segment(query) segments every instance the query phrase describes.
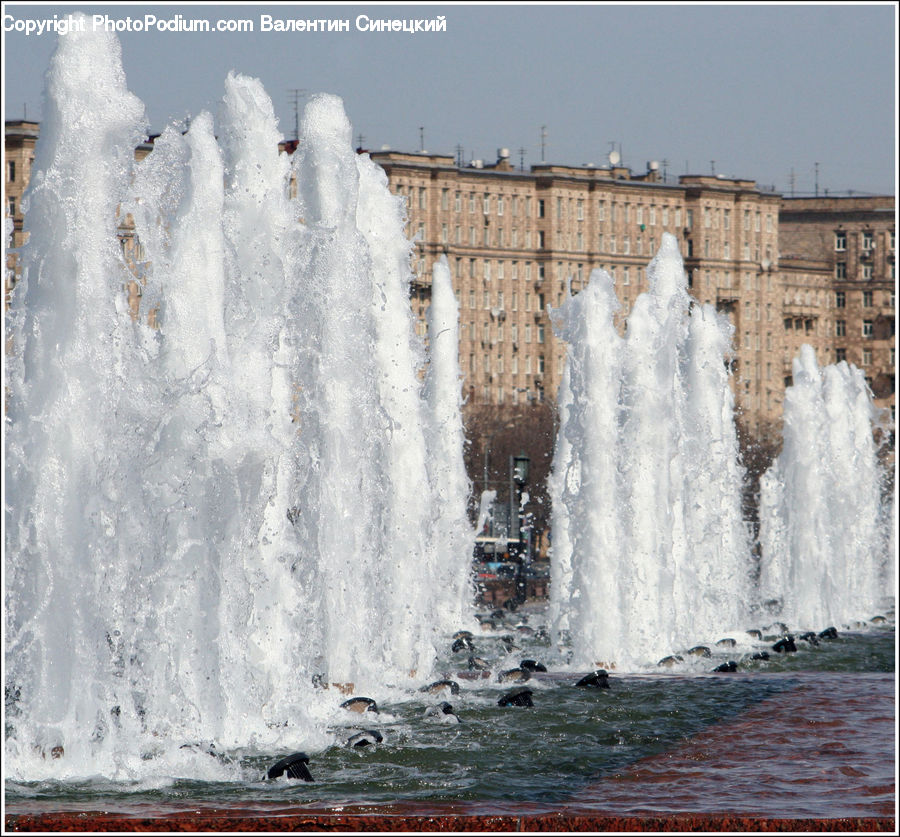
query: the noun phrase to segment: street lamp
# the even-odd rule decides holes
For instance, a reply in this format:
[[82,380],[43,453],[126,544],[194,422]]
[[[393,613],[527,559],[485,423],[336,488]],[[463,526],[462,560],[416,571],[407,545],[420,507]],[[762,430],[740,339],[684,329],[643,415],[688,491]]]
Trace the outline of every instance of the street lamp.
[[522,452],[517,456],[513,457],[513,468],[514,478],[516,482],[520,487],[527,483],[528,479],[530,464],[530,458]]

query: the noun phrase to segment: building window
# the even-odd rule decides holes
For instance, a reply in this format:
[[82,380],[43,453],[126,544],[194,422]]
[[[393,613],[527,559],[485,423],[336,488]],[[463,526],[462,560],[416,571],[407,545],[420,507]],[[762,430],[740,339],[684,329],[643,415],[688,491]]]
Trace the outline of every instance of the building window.
[[475,193],[470,193],[469,198],[468,206],[470,214],[476,212],[476,197]]
[[864,348],[862,351],[862,366],[870,366],[872,363],[872,350],[868,348]]
[[543,324],[539,324],[537,330],[537,342],[542,345],[545,341],[545,328]]
[[576,218],[580,221],[584,220],[584,209],[583,200],[579,199],[576,203]]
[[846,280],[846,262],[837,262],[835,265],[835,280]]
[[605,201],[602,200],[598,202],[598,221],[605,221]]
[[498,216],[502,216],[504,213],[504,198],[502,195],[497,197],[497,212]]
[[835,231],[835,251],[846,251],[847,240],[846,231]]
[[846,308],[846,295],[844,291],[837,291],[835,294],[835,308]]
[[15,161],[11,160],[7,161],[8,173],[8,180],[10,183],[15,182],[16,178],[16,170]]
[[488,215],[490,212],[490,195],[486,193],[483,196],[483,214]]
[[545,218],[545,201],[542,199],[538,199],[537,204],[538,218]]
[[873,305],[873,291],[863,291],[862,296],[862,307],[867,308],[871,308]]
[[623,285],[630,285],[630,273],[629,266],[623,266]]
[[862,249],[865,251],[871,251],[874,247],[874,242],[873,233],[868,231],[862,233]]
[[862,336],[865,338],[874,338],[874,321],[870,320],[864,320],[862,324]]
[[418,192],[418,205],[419,209],[426,209],[426,189],[423,187],[419,187]]
[[835,337],[844,337],[846,334],[846,320],[840,319],[835,321]]
[[624,236],[623,241],[623,254],[630,255],[630,236]]
[[862,265],[862,279],[869,281],[873,278],[873,268],[872,264],[868,263]]
[[545,245],[544,231],[538,231],[538,249],[544,249]]
[[449,208],[449,190],[445,188],[446,189],[442,189],[441,196],[441,210],[446,212]]
[[455,192],[454,204],[454,208],[455,212],[460,213],[462,210],[462,203],[461,192]]
[[10,217],[14,217],[16,213],[16,197],[8,197],[8,211]]
[[846,361],[846,348],[839,347],[835,349],[835,358],[836,362]]
[[525,328],[525,344],[531,344],[532,330],[531,325],[526,323]]

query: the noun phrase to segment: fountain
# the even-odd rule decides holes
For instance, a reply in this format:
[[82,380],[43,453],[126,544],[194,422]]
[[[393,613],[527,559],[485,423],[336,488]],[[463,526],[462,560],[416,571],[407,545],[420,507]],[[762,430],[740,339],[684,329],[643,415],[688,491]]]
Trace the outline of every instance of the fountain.
[[[864,775],[883,805],[887,705],[892,699],[893,632],[879,627],[776,662],[774,677],[750,657],[749,637],[736,655],[743,673],[692,677],[700,669],[645,672],[660,656],[747,625],[752,616],[751,551],[740,515],[738,461],[726,367],[731,330],[713,309],[690,304],[676,242],[668,235],[648,270],[651,290],[637,300],[623,338],[612,328],[617,306],[610,278],[601,271],[556,313],[556,325],[569,344],[552,478],[554,545],[549,625],[562,648],[545,639],[540,608],[494,612],[476,629],[470,577],[473,531],[465,515],[470,486],[463,467],[457,306],[446,261],[434,265],[427,349],[414,335],[404,211],[377,165],[352,151],[350,126],[339,99],[322,94],[309,100],[294,157],[281,153],[272,103],[259,81],[230,73],[219,119],[200,113],[186,130],[170,125],[139,164],[133,155],[146,130],[142,104],[127,90],[115,36],[72,26],[54,55],[28,201],[22,278],[13,299],[7,433],[5,766],[8,810],[124,811],[129,815],[217,806],[328,806],[467,803],[477,812],[556,811],[561,804],[614,810],[591,783],[657,757],[731,718],[781,699],[763,726],[776,742],[789,741],[777,726],[847,686],[842,675],[801,681],[805,665],[871,674],[863,732],[852,715],[840,735],[870,742]],[[772,543],[787,543],[803,524],[794,513],[803,465],[799,429],[769,482],[780,481]],[[817,805],[858,816],[871,812],[872,793],[837,799],[824,784]],[[155,325],[133,318],[122,289],[136,274]],[[143,250],[136,264],[126,265],[117,234],[128,216]],[[616,663],[603,688],[575,688],[585,668]],[[818,772],[800,794],[759,801],[761,812],[786,809],[820,785]],[[778,557],[764,583],[794,612]],[[728,765],[736,788],[758,788],[756,765]],[[513,699],[501,673],[528,682],[528,706]],[[450,634],[473,627],[464,651],[451,651]],[[851,480],[850,458],[833,465],[836,479]],[[853,440],[861,452],[865,426],[859,406]],[[277,776],[290,763],[312,783]],[[662,807],[685,797],[659,786]],[[350,692],[366,718],[341,706]],[[719,793],[689,804],[716,808]],[[842,391],[862,398],[855,378]],[[701,760],[688,760],[692,787]],[[492,502],[486,491],[479,530]]]
[[[147,775],[149,754],[172,767],[197,756],[186,744],[210,741],[215,748],[324,747],[325,687],[383,689],[419,684],[433,672],[437,640],[472,616],[468,592],[472,533],[466,519],[458,370],[449,365],[446,345],[455,344],[455,308],[442,301],[443,274],[435,277],[434,350],[426,387],[417,374],[427,359],[414,331],[408,299],[410,245],[403,235],[404,211],[377,165],[352,151],[350,125],[337,98],[317,95],[305,108],[298,151],[292,161],[282,152],[271,102],[257,80],[229,74],[218,134],[208,113],[194,117],[187,132],[167,127],[143,162],[135,165],[132,151],[146,132],[142,105],[126,88],[117,40],[87,29],[62,37],[48,76],[47,115],[36,154],[13,332],[17,349],[10,377],[7,542],[7,691],[13,734],[6,739],[8,762],[16,775]],[[155,310],[158,330],[130,316],[121,288],[132,279],[116,240],[119,214],[128,212],[144,251],[139,265],[144,307]],[[221,776],[223,768],[201,757],[196,768]]]
[[761,482],[761,534],[762,556],[760,594],[780,618],[805,629],[866,619],[885,605],[893,580],[889,572],[891,554],[884,534],[892,524],[881,517],[881,477],[872,430],[875,414],[868,388],[861,370],[842,362],[819,369],[812,347],[805,345],[793,363],[793,385],[786,390],[784,405],[784,448]]
[[619,308],[609,274],[595,270],[585,291],[568,297],[556,315],[557,332],[569,345],[565,379],[560,391],[560,423],[552,480],[555,573],[551,593],[555,630],[571,636],[573,661],[582,665],[640,666],[722,631],[738,629],[749,614],[749,544],[739,508],[741,479],[725,357],[730,347],[731,328],[711,306],[691,305],[677,242],[668,233],[647,270],[650,291],[637,298],[623,339],[615,330],[614,317]]

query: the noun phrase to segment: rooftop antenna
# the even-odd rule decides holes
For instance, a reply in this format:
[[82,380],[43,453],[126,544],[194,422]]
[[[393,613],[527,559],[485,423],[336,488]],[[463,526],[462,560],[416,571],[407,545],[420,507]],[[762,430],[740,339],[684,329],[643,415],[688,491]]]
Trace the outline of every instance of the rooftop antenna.
[[818,197],[819,191],[818,177],[819,167],[819,163],[815,161],[814,165],[815,181],[815,197]]
[[26,102],[24,103],[23,104],[23,121],[27,121],[27,102]]
[[712,176],[715,176],[715,160],[711,160],[710,163]]
[[668,160],[664,158],[661,162],[663,169],[663,183],[667,183],[667,168],[669,164]]
[[364,144],[365,138],[363,134],[359,133],[357,136],[357,146],[359,150],[362,150]]
[[545,155],[547,134],[546,125],[541,125],[541,162],[545,162]]
[[294,116],[294,141],[299,142],[299,102],[302,95],[307,92],[306,89],[294,88],[289,90],[291,102],[293,106]]
[[790,194],[792,198],[795,196],[795,174],[793,166],[790,171],[789,179],[790,187]]
[[425,152],[424,135],[424,126],[419,126],[420,140],[420,152]]
[[463,155],[464,149],[461,144],[457,144],[455,148],[456,154],[456,162],[457,168],[462,168],[463,164]]
[[518,151],[520,158],[520,165],[519,167],[520,171],[524,171],[524,157],[526,149],[523,147],[519,147]]

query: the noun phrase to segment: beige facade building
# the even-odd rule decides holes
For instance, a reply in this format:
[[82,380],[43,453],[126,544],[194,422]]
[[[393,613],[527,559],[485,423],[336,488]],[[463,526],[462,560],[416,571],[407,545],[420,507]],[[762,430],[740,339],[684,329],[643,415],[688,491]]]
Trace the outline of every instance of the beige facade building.
[[[684,175],[669,183],[652,163],[642,175],[623,167],[536,165],[526,171],[515,169],[502,149],[495,164],[459,166],[450,155],[380,151],[370,155],[386,171],[392,192],[406,198],[409,236],[415,240],[412,306],[424,338],[433,264],[443,255],[448,259],[460,308],[459,359],[469,404],[514,406],[554,399],[564,369],[565,347],[554,335],[548,311],[562,302],[568,282],[577,293],[596,267],[611,273],[621,305],[621,328],[638,294],[647,290],[646,267],[667,231],[679,241],[693,297],[726,313],[734,329],[733,378],[737,403],[750,432],[762,433],[780,420],[784,390],[791,380],[791,362],[803,342],[812,344],[822,364],[844,359],[864,369],[879,406],[895,410],[895,221],[893,197],[788,199],[759,188],[753,180]],[[21,201],[30,175],[39,123],[6,122],[5,149],[7,210],[14,222],[13,247],[23,244]],[[140,261],[140,246],[126,217],[120,227],[125,261]],[[137,278],[126,287],[133,315],[139,317],[142,288]],[[7,260],[6,295],[15,281],[14,253]],[[145,143],[135,151],[139,160],[153,147]]]
[[[815,307],[806,306],[805,314],[813,322],[821,358],[827,363],[846,360],[863,370],[875,397],[875,405],[888,410],[895,421],[895,341],[896,307],[895,199],[891,197],[825,197],[785,199],[780,209],[785,294],[796,301],[791,313],[800,312],[799,300],[814,299]],[[786,306],[785,333],[787,341],[791,342],[791,328],[796,335],[797,321],[791,323]]]
[[[12,248],[18,248],[24,243],[22,203],[22,199],[29,180],[34,159],[34,151],[40,128],[40,123],[21,120],[5,123],[4,165],[5,169],[5,215],[13,221]],[[5,305],[8,309],[11,292],[16,280],[16,260],[14,252],[7,252],[4,286]]]
[[392,190],[407,199],[410,236],[416,239],[414,304],[423,336],[432,265],[442,255],[447,256],[456,285],[461,320],[460,361],[470,404],[512,405],[554,397],[563,371],[565,348],[554,336],[547,309],[561,304],[569,280],[575,292],[583,287],[594,268],[604,268],[612,275],[622,307],[622,325],[637,295],[647,289],[645,270],[666,231],[678,239],[694,297],[727,313],[735,329],[735,393],[753,428],[779,415],[783,388],[781,330],[781,290],[778,271],[779,195],[760,190],[753,181],[685,175],[675,184],[663,182],[654,166],[636,176],[629,169],[538,165],[525,172],[513,169],[502,150],[496,165],[458,167],[450,156],[383,152],[371,156],[386,170]]

